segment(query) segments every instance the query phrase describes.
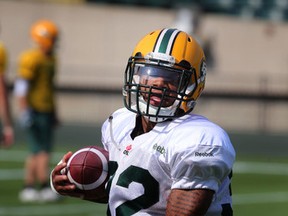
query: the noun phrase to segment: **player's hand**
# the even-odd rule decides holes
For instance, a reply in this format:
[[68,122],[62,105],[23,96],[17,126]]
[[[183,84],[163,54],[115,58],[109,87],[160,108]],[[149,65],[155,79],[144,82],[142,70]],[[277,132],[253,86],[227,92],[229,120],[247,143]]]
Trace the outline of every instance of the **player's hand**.
[[51,174],[50,180],[51,182],[51,187],[52,187],[60,194],[65,196],[69,196],[81,198],[83,199],[84,197],[83,193],[76,188],[75,184],[70,183],[67,175],[65,174],[67,173],[66,171],[67,163],[69,159],[72,155],[74,153],[70,152],[67,152],[63,157],[61,161],[54,169]]
[[22,111],[19,118],[19,123],[22,128],[28,128],[32,126],[33,125],[33,121],[32,112],[30,109],[25,109],[27,110]]
[[5,128],[4,126],[2,133],[3,133],[1,138],[0,140],[0,144],[4,147],[9,147],[13,144],[14,140],[14,131],[12,127],[8,126],[6,126]]

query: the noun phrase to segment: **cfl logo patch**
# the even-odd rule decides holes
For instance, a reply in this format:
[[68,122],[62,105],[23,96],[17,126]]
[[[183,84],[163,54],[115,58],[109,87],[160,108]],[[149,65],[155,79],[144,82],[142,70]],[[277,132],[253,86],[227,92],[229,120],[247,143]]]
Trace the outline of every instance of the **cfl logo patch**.
[[127,147],[126,145],[125,151],[124,149],[123,154],[128,156],[130,152],[132,149],[132,145],[128,145]]

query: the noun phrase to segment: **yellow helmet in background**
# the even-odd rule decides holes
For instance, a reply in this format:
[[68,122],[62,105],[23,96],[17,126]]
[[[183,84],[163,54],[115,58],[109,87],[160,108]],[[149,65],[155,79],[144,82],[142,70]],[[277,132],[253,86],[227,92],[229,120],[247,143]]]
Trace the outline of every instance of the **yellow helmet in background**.
[[31,29],[31,36],[34,41],[42,48],[46,50],[51,50],[53,47],[57,39],[59,32],[57,26],[52,22],[48,20],[40,20],[33,25]]
[[[196,39],[184,32],[177,29],[171,29],[167,28],[154,31],[144,36],[136,46],[128,62],[125,74],[125,81],[123,89],[123,94],[125,98],[125,105],[129,110],[148,117],[150,121],[159,122],[184,115],[192,111],[198,98],[201,94],[205,86],[206,68],[206,62],[203,50],[196,40]],[[144,86],[140,83],[141,77],[139,71],[146,71],[146,76],[163,77],[170,77],[177,85],[177,89],[174,93],[169,89],[161,88],[162,96],[159,96],[159,88],[152,86]],[[154,106],[146,99],[153,97],[155,91],[162,101],[160,106]],[[170,100],[173,98],[174,103],[168,106],[163,106],[166,100]]]

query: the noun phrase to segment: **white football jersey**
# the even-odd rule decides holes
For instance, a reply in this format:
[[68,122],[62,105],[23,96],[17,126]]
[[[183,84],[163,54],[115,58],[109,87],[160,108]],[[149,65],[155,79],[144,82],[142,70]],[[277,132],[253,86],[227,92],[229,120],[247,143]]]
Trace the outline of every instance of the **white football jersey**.
[[107,185],[109,192],[109,207],[110,215],[114,216],[141,215],[165,215],[167,200],[171,189],[210,189],[216,192],[211,205],[206,215],[231,215],[223,213],[231,210],[232,201],[231,197],[230,184],[232,169],[235,158],[235,151],[226,132],[222,128],[211,122],[205,117],[193,114],[189,114],[171,121],[166,121],[158,124],[149,132],[138,136],[133,140],[130,135],[135,126],[136,120],[136,114],[127,110],[125,107],[116,111],[102,126],[102,141],[104,146],[109,152],[109,170],[111,177]]

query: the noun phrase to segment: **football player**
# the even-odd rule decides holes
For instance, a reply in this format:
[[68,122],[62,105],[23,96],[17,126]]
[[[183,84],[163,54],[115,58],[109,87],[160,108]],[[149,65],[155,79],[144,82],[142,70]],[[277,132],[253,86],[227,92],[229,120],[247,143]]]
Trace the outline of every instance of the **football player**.
[[5,48],[3,43],[0,40],[0,145],[3,145],[2,144],[6,147],[10,146],[14,141],[14,131],[13,129],[11,116],[9,102],[8,98],[7,85],[4,72],[6,71],[7,57],[7,52]]
[[[15,93],[19,107],[19,121],[21,125],[27,133],[30,153],[25,162],[25,171],[24,188],[19,195],[20,200],[24,202],[35,201],[53,201],[58,198],[49,186],[49,168],[50,154],[52,150],[53,140],[53,131],[54,127],[57,122],[55,101],[54,80],[56,73],[56,63],[55,48],[59,32],[58,27],[52,22],[48,20],[40,20],[31,27],[31,37],[35,45],[33,48],[23,52],[20,56],[18,72],[18,76],[15,85]],[[39,183],[41,189],[39,192],[36,187]]]
[[[226,132],[219,126],[202,116],[191,113],[198,99],[204,88],[206,73],[205,56],[202,49],[194,38],[176,29],[163,29],[154,31],[145,36],[137,45],[128,61],[123,89],[124,102],[125,106],[112,114],[102,126],[102,141],[105,149],[109,151],[109,170],[110,178],[107,184],[108,215],[118,216],[137,215],[165,215],[190,216],[194,215],[233,216],[230,184],[232,175],[232,169],[235,158],[235,151]],[[84,196],[75,189],[75,185],[69,183],[65,174],[61,176],[61,171],[66,165],[71,153],[69,151],[51,173],[51,187],[60,194],[81,197],[92,201],[100,202]]]

